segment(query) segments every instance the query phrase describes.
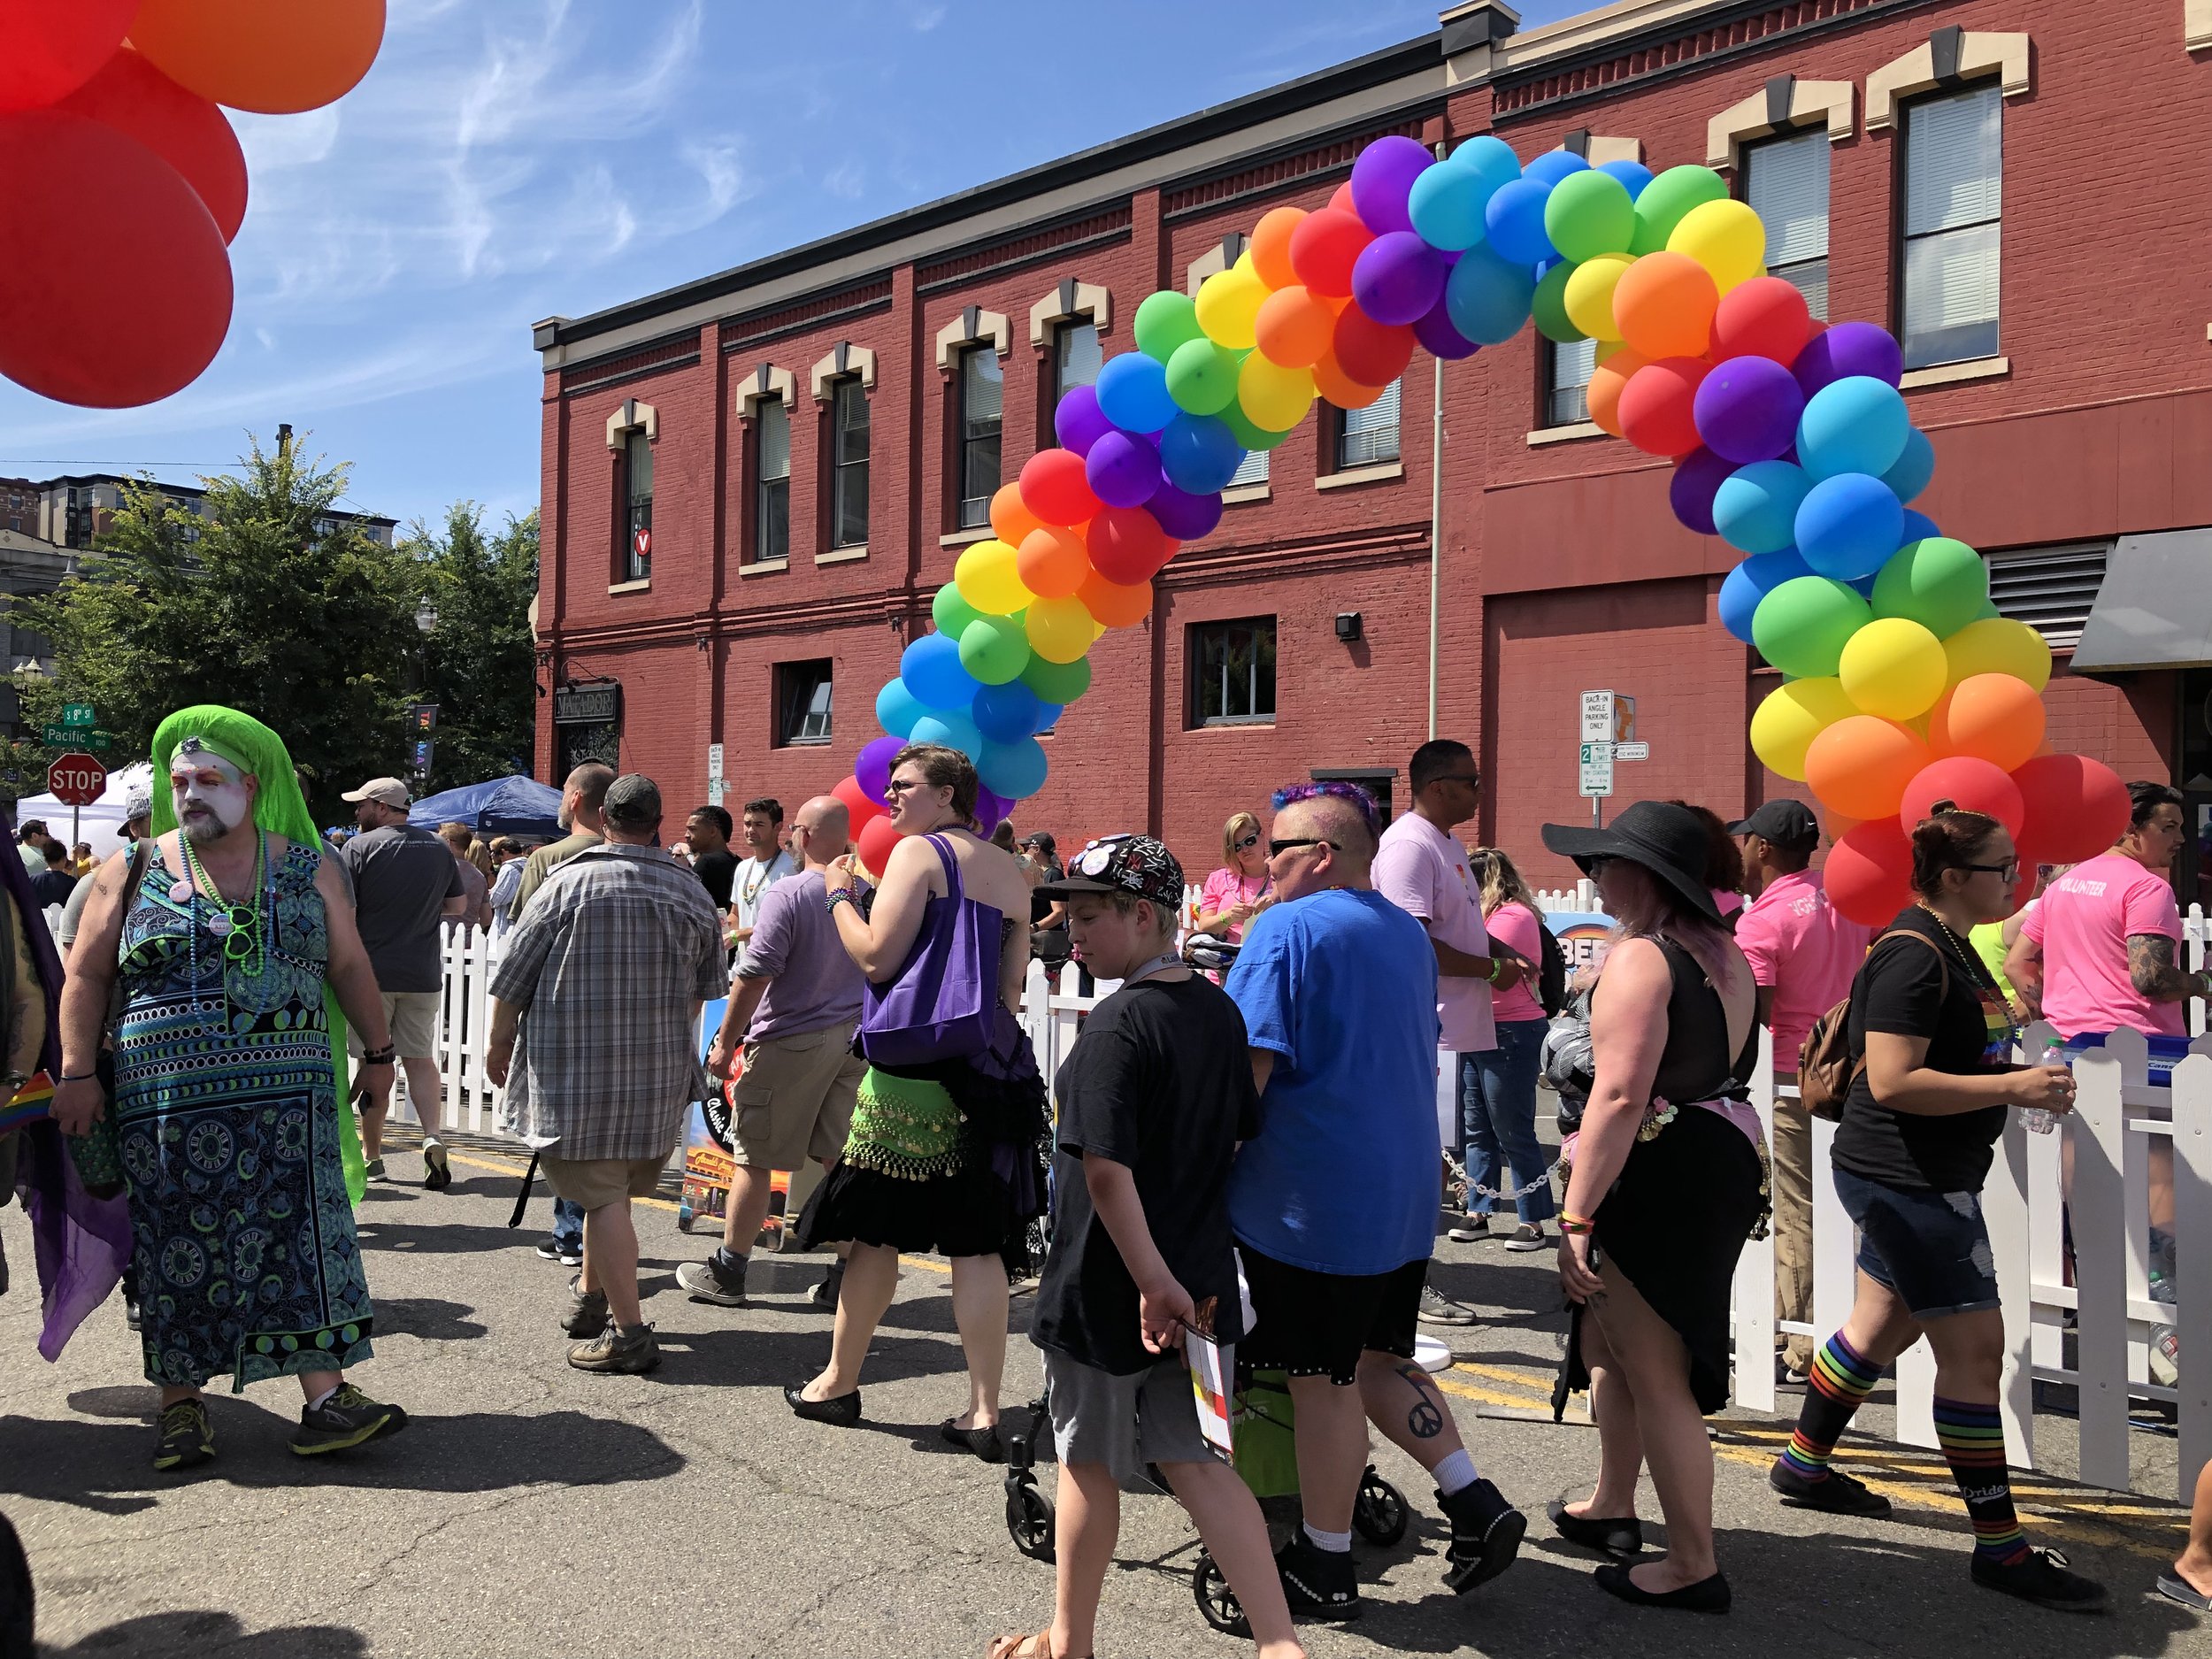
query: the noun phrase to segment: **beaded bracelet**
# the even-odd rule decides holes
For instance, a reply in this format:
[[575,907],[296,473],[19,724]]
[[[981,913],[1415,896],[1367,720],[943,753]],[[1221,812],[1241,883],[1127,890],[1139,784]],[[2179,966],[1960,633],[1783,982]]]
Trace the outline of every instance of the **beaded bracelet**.
[[851,893],[847,889],[841,887],[828,890],[826,901],[827,909],[833,914],[836,908],[841,902],[849,903],[854,902]]

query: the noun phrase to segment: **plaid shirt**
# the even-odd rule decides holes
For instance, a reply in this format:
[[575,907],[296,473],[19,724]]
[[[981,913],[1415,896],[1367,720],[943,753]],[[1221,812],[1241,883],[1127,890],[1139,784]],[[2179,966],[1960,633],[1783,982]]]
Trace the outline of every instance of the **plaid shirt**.
[[637,1159],[666,1156],[680,1133],[687,1105],[708,1092],[691,1017],[695,1002],[724,994],[725,957],[718,919],[699,879],[657,849],[610,843],[582,851],[553,872],[510,933],[490,988],[494,997],[524,1009],[504,1113],[517,1134],[567,1159]]

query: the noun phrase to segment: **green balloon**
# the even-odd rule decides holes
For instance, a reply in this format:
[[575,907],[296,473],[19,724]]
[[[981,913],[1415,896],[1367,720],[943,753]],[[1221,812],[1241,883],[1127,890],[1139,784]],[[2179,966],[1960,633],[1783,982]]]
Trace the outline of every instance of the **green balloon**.
[[1139,349],[1164,365],[1181,344],[1204,336],[1196,317],[1194,302],[1190,296],[1171,289],[1154,292],[1139,305],[1134,320],[1134,335]]
[[1018,676],[1043,702],[1063,706],[1082,696],[1091,686],[1092,674],[1087,656],[1069,664],[1057,664],[1034,655]]
[[1909,618],[1923,625],[1941,639],[1976,620],[1990,598],[1987,568],[1976,549],[1951,537],[1936,536],[1905,544],[1884,566],[1875,580],[1872,600],[1877,617]]
[[1635,198],[1633,205],[1634,231],[1626,251],[1638,256],[1664,250],[1673,230],[1692,209],[1705,203],[1726,198],[1728,192],[1725,183],[1711,169],[1690,164],[1670,168],[1655,176]]
[[1264,451],[1278,446],[1290,435],[1290,431],[1274,432],[1256,426],[1245,414],[1240,403],[1233,400],[1218,411],[1218,416],[1229,427],[1240,447],[1248,450]]
[[1545,226],[1548,239],[1564,259],[1579,264],[1603,253],[1624,252],[1629,249],[1636,227],[1636,205],[1624,184],[1611,174],[1591,169],[1569,174],[1554,186],[1546,202]]
[[[1579,342],[1588,337],[1571,321],[1564,310],[1565,285],[1578,266],[1564,260],[1554,265],[1536,287],[1532,302],[1532,320],[1540,332],[1552,341],[1566,343]],[[1585,175],[1574,174],[1570,179]]]
[[1167,361],[1165,376],[1168,393],[1180,409],[1194,415],[1215,415],[1236,400],[1241,356],[1202,336],[1178,345]]
[[982,684],[1006,684],[1021,676],[1030,661],[1032,653],[1025,629],[1011,618],[978,615],[959,636],[959,653],[963,668]]
[[933,616],[938,631],[956,640],[962,636],[966,626],[981,614],[962,598],[955,583],[948,582],[939,589],[932,603]]
[[1785,674],[1800,679],[1835,675],[1844,646],[1858,629],[1874,618],[1869,603],[1847,584],[1816,575],[1786,580],[1770,591],[1760,602],[1753,620],[1754,643],[1769,663]]

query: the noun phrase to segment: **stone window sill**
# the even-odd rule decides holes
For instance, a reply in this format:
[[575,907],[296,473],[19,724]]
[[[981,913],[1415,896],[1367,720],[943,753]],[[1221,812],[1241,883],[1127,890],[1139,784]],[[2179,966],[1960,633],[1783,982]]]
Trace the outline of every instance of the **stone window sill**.
[[1224,506],[1268,501],[1272,497],[1270,484],[1263,482],[1227,488],[1223,491],[1221,499]]
[[1596,423],[1586,421],[1535,430],[1528,433],[1525,438],[1526,445],[1531,448],[1592,438],[1601,438],[1609,435]]
[[1315,488],[1318,490],[1326,490],[1402,479],[1405,473],[1402,461],[1340,471],[1316,478]]
[[649,591],[651,585],[651,578],[648,577],[609,585],[608,592],[611,595],[615,595]]
[[788,557],[784,557],[740,565],[738,572],[740,579],[787,571],[788,567]]
[[841,548],[816,556],[815,562],[818,566],[864,560],[868,556],[868,547],[864,544],[857,546]]
[[1911,370],[1903,373],[1899,386],[1905,390],[2007,376],[2010,371],[2009,357],[2000,356]]
[[986,525],[942,535],[939,538],[941,547],[948,548],[963,547],[994,537],[996,533],[992,526]]

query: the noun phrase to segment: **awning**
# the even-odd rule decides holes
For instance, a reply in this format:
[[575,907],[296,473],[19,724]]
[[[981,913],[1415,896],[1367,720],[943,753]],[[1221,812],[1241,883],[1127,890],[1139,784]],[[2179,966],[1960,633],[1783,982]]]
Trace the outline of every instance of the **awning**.
[[2075,672],[2105,672],[2212,664],[2212,527],[2123,536],[2114,545],[2101,587],[2083,629],[2071,662]]

